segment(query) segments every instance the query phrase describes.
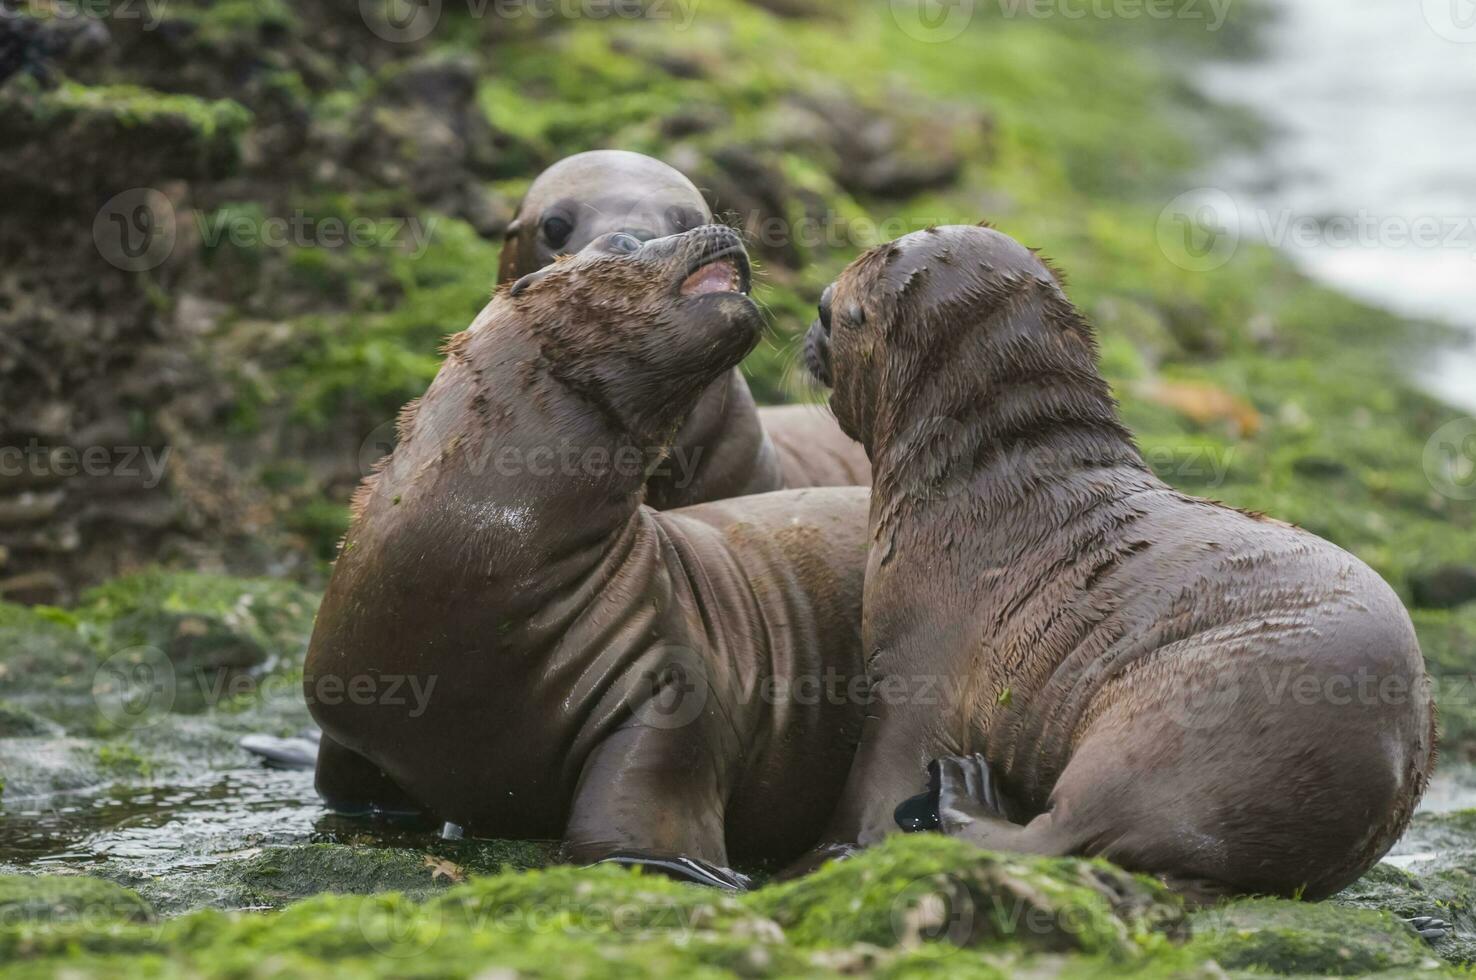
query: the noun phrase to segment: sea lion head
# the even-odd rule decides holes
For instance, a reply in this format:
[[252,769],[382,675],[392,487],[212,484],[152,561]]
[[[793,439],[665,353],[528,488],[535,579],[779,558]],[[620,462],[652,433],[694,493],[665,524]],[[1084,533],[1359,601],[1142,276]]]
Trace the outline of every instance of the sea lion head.
[[563,159],[543,172],[532,184],[507,232],[499,267],[499,283],[512,282],[553,262],[560,255],[579,253],[594,240],[619,231],[643,241],[677,234],[711,223],[713,214],[699,191],[684,175],[661,161],[634,152],[603,150],[582,153]]
[[708,385],[741,362],[760,338],[764,319],[748,294],[751,287],[750,264],[740,236],[727,226],[707,225],[682,234],[644,241],[622,231],[599,237],[577,253],[520,279],[499,296],[533,337],[551,374],[566,388],[603,413],[610,424],[648,448],[667,444]]
[[831,405],[842,428],[872,451],[878,434],[908,421],[897,416],[910,412],[957,420],[974,412],[974,403],[998,393],[1004,380],[1037,370],[1054,371],[1049,362],[1059,359],[1062,372],[1095,378],[1095,346],[1089,330],[1061,291],[1057,275],[1040,257],[1008,236],[985,226],[949,226],[927,229],[870,250],[854,261],[822,295],[818,316],[808,332],[805,356],[810,372],[832,390]]

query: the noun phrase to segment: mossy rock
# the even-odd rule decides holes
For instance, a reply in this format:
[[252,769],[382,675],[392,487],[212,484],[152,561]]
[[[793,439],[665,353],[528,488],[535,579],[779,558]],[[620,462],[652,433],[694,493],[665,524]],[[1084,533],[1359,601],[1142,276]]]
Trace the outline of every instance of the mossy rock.
[[92,669],[97,661],[93,651],[76,629],[75,621],[63,611],[28,607],[0,602],[0,692],[12,692],[60,683],[70,686],[90,686]]
[[315,596],[291,582],[263,579],[241,579],[192,573],[153,571],[122,577],[85,593],[74,614],[96,649],[104,653],[145,646],[163,651],[178,670],[186,671],[246,670],[295,663],[307,646],[317,602]]
[[1416,871],[1404,870],[1387,863],[1380,863],[1362,879],[1333,899],[1337,905],[1389,913],[1401,920],[1419,916],[1435,916],[1451,924],[1454,932],[1432,945],[1432,951],[1447,961],[1463,964],[1476,963],[1476,895],[1476,880],[1468,868],[1476,867],[1476,852],[1468,852],[1462,857],[1441,858]]
[[1388,971],[1402,971],[1407,974],[1441,969],[1440,961],[1410,927],[1390,913],[1278,899],[1243,900],[1193,915],[1191,922],[1195,936],[1192,948],[1230,970],[1245,970],[1282,975],[1355,976]]
[[1018,945],[1029,950],[1130,956],[1183,932],[1184,915],[1180,903],[1158,884],[1103,863],[1074,860],[1023,860],[992,854],[937,834],[903,837],[865,854],[866,860],[842,861],[797,881],[760,890],[751,899],[798,941],[806,944],[845,945],[855,943],[914,946],[941,939],[958,946]]
[[0,701],[0,739],[40,737],[58,735],[61,730],[59,726],[20,706]]
[[238,139],[251,123],[251,113],[231,100],[209,101],[187,95],[169,94],[129,85],[85,86],[68,80],[48,91],[24,78],[0,93],[0,139],[9,149],[0,163],[0,186],[42,191],[55,196],[93,192],[115,192],[138,186],[156,186],[164,179],[198,179],[223,176],[233,168],[239,156]]
[[329,893],[365,895],[396,890],[413,898],[427,898],[474,875],[495,873],[502,870],[535,868],[548,864],[548,852],[535,843],[509,841],[451,846],[438,849],[446,854],[417,850],[325,844],[270,848],[235,865],[221,868],[216,876],[249,893],[257,904],[277,906],[313,895]]
[[82,875],[46,875],[42,876],[0,875],[0,923],[7,925],[76,922],[152,922],[156,916],[151,906],[135,892],[110,882]]

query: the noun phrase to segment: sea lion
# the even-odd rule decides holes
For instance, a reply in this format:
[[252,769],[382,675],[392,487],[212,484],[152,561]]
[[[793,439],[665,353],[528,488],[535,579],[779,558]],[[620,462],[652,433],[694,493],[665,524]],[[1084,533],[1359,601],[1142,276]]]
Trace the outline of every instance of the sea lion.
[[[865,445],[875,465],[865,603],[865,641],[878,682],[938,678],[945,696],[935,704],[904,696],[877,699],[828,838],[865,845],[899,828],[932,826],[990,849],[1045,855],[1096,855],[1161,878],[1193,899],[1250,893],[1322,898],[1353,882],[1387,851],[1407,826],[1435,759],[1435,712],[1411,620],[1391,588],[1357,558],[1300,528],[1180,493],[1156,478],[1145,464],[1099,371],[1094,335],[1043,261],[1005,235],[983,227],[948,227],[913,234],[863,255],[825,292],[806,356],[818,378],[833,385],[831,403],[843,429]],[[920,799],[921,775],[931,762],[933,783]]]
[[[758,408],[740,371],[735,369],[712,381],[678,434],[670,457],[648,483],[647,502],[659,509],[673,509],[697,503],[787,488],[870,484],[870,465],[862,448],[840,431],[833,418],[820,406],[804,405]],[[601,236],[620,231],[644,240],[677,234],[713,221],[711,210],[699,190],[683,174],[659,160],[633,152],[602,150],[582,153],[561,160],[543,172],[530,187],[507,233],[500,262],[499,283],[511,283],[544,267],[560,255],[576,253]]]
[[381,771],[416,804],[478,836],[564,839],[571,860],[637,863],[711,884],[741,885],[728,863],[790,859],[817,840],[845,778],[860,729],[865,700],[846,696],[865,680],[860,643],[860,602],[866,551],[865,488],[828,488],[755,495],[664,513],[643,505],[648,474],[711,382],[737,365],[759,340],[762,318],[747,294],[749,265],[738,235],[723,226],[709,226],[648,242],[615,232],[498,292],[468,330],[448,342],[446,361],[424,397],[403,415],[397,448],[356,493],[353,519],[319,611],[305,666],[305,696],[327,740]]

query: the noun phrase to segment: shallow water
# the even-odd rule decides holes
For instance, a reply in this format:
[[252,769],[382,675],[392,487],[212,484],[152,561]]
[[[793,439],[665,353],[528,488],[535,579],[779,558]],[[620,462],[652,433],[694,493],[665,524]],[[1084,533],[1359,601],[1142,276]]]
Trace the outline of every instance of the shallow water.
[[21,803],[7,806],[0,824],[0,862],[45,871],[44,865],[86,865],[112,860],[132,869],[155,875],[173,868],[207,866],[241,848],[266,844],[300,843],[322,838],[315,825],[326,816],[314,792],[312,773],[249,769],[208,772],[197,781],[166,785],[117,786],[102,792],[54,796],[41,805]]
[[[1245,104],[1276,127],[1278,135],[1264,153],[1231,162],[1213,181],[1231,193],[1244,234],[1278,244],[1313,277],[1408,316],[1440,318],[1472,332],[1472,342],[1434,358],[1423,370],[1428,387],[1452,402],[1476,411],[1476,165],[1476,7],[1468,0],[1278,0],[1279,19],[1270,32],[1268,57],[1253,62],[1206,66],[1202,80],[1212,95]],[[1305,237],[1293,231],[1303,218],[1313,230]]]

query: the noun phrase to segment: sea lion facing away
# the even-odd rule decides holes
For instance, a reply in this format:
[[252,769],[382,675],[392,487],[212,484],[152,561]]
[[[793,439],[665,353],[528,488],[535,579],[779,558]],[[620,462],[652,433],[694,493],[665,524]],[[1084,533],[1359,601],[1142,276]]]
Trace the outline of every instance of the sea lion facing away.
[[449,341],[445,363],[423,399],[403,416],[398,447],[356,495],[355,516],[319,612],[305,667],[305,693],[326,738],[385,773],[415,803],[479,836],[566,839],[573,860],[630,859],[668,871],[705,861],[702,880],[735,883],[722,869],[731,860],[783,860],[815,843],[842,785],[860,731],[861,699],[828,696],[821,688],[861,682],[860,601],[865,559],[866,489],[834,488],[755,495],[669,513],[641,505],[647,474],[709,384],[743,359],[760,336],[761,316],[747,296],[748,262],[736,233],[717,226],[643,243],[626,234],[613,234],[498,293],[468,330]]
[[[824,408],[806,404],[757,409],[743,376],[736,368],[713,381],[676,437],[671,457],[647,484],[647,502],[658,509],[671,509],[708,501],[787,488],[870,484],[870,465],[861,446],[843,434]],[[573,155],[549,167],[531,185],[508,232],[500,262],[499,283],[511,283],[546,266],[560,255],[577,253],[597,237],[621,231],[643,240],[677,234],[713,221],[709,205],[688,178],[661,161],[633,152],[602,150]]]
[[875,678],[941,681],[941,703],[888,697],[869,718],[830,838],[866,844],[894,830],[894,811],[918,790],[924,766],[935,759],[932,793],[901,808],[898,821],[924,826],[917,804],[935,806],[943,830],[992,849],[1049,855],[1100,854],[1130,869],[1157,874],[1192,897],[1254,892],[1322,898],[1352,882],[1386,852],[1407,824],[1434,765],[1435,716],[1414,631],[1394,592],[1362,561],[1303,530],[1176,492],[1146,468],[1097,368],[1094,337],[1045,264],[1013,240],[987,228],[955,227],[917,233],[863,255],[828,290],[808,339],[808,358],[818,377],[833,384],[832,405],[843,428],[866,446],[875,465],[864,632]]

